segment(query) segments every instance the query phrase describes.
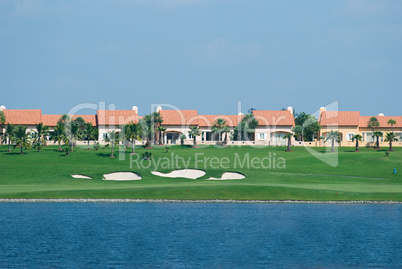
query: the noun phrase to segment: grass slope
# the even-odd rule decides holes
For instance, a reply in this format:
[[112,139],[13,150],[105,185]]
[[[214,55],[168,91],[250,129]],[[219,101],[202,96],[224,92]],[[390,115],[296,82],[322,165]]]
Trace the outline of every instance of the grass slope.
[[[13,153],[7,153],[7,146],[0,146],[0,198],[133,198],[166,199],[195,199],[282,200],[286,199],[299,200],[391,200],[402,201],[402,149],[398,148],[387,157],[385,155],[386,149],[380,150],[361,148],[361,152],[355,153],[353,148],[339,148],[339,166],[332,167],[317,159],[301,147],[293,147],[293,152],[285,152],[285,147],[229,147],[225,148],[212,146],[198,149],[193,149],[186,146],[172,146],[167,154],[162,146],[150,150],[153,154],[153,161],[138,161],[149,167],[137,167],[136,162],[130,169],[130,149],[113,159],[109,158],[111,150],[107,149],[97,151],[78,148],[68,157],[57,150],[57,146],[45,147],[41,152],[27,151],[25,155],[20,155],[17,148]],[[216,181],[162,178],[151,174],[159,160],[158,171],[167,172],[184,167],[181,157],[185,160],[190,168],[198,168],[207,172],[203,178],[220,177],[224,171],[232,171],[244,173],[246,180]],[[133,171],[140,174],[144,179],[137,181],[102,181],[102,174],[122,171]],[[271,155],[271,168],[263,168],[247,167],[246,163],[241,167],[243,160],[248,156],[250,164],[254,157],[256,166],[259,160],[265,158],[263,164],[268,166]],[[70,176],[74,174],[88,175],[94,179],[75,179]],[[218,161],[225,158],[227,168],[219,168]],[[135,148],[138,154],[145,152],[144,148]],[[285,161],[280,167],[276,167],[283,157]],[[325,152],[325,148],[315,148],[316,151]],[[392,174],[393,168],[397,168],[399,173]]]

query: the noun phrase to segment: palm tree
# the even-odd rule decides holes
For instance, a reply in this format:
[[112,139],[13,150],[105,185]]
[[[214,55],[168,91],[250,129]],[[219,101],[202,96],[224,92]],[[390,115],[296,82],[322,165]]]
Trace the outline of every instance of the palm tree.
[[162,142],[163,132],[167,131],[165,130],[167,129],[161,126],[158,126],[157,129],[159,136],[159,143],[160,145],[164,144]]
[[375,140],[377,140],[376,144],[377,142],[377,147],[375,148],[380,149],[379,142],[379,138],[383,136],[383,133],[381,131],[377,131],[373,133],[374,135],[377,139]]
[[47,126],[42,123],[37,123],[39,124],[36,124],[35,141],[32,141],[36,144],[41,144],[39,145],[37,145],[38,153],[41,149],[41,145],[44,144],[46,140],[46,137],[49,133],[49,126]]
[[111,150],[111,154],[110,158],[115,158],[114,155],[114,149],[115,145],[119,143],[119,133],[117,133],[114,131],[109,131],[111,132],[107,132],[104,136],[104,141],[108,143],[106,146],[109,146],[110,144]]
[[293,135],[292,133],[288,133],[284,136],[285,137],[283,138],[288,140],[287,149],[286,151],[289,152],[291,152],[291,148],[290,150],[291,144],[291,139]]
[[183,134],[180,135],[181,144],[183,147],[184,143],[184,139],[186,139],[186,136]]
[[217,134],[218,134],[218,142],[221,142],[221,136],[223,132],[227,126],[227,124],[225,120],[221,118],[218,118],[213,124],[211,129],[212,133]]
[[50,139],[55,142],[54,143],[58,142],[59,148],[58,150],[61,151],[61,141],[63,141],[65,137],[65,126],[63,122],[59,121],[54,129],[54,131],[50,133],[51,138]]
[[61,118],[59,119],[59,123],[60,122],[67,125],[71,123],[71,117],[67,114],[63,114]]
[[379,127],[380,125],[378,119],[375,117],[371,117],[368,122],[367,125],[370,128],[372,128],[373,136],[372,134],[373,139],[375,135],[374,136],[375,127]]
[[362,141],[362,136],[358,134],[357,134],[352,137],[352,141],[356,140],[356,147],[355,152],[359,152],[359,141]]
[[149,114],[143,117],[146,123],[148,132],[148,140],[147,144],[150,144],[151,140],[154,144],[155,138],[155,134],[157,130],[157,126],[158,127],[163,123],[163,119],[161,115],[159,113],[155,112],[151,113],[153,114]]
[[6,127],[3,139],[3,142],[6,142],[8,139],[8,152],[11,152],[11,143],[13,142],[15,130],[16,130],[16,126],[8,123]]
[[335,141],[339,141],[339,135],[338,131],[335,131],[331,130],[327,135],[327,136],[324,142],[329,141],[327,140],[331,140],[331,152],[335,152],[334,148],[335,144]]
[[3,126],[6,122],[6,117],[4,111],[1,110],[0,113],[0,135],[3,135]]
[[191,126],[190,129],[189,133],[193,138],[193,144],[194,142],[193,148],[196,148],[197,146],[196,137],[201,135],[201,132],[198,126]]
[[397,139],[395,134],[392,132],[388,133],[386,133],[385,141],[388,142],[389,142],[389,151],[393,151],[392,146],[392,142],[394,141],[398,141],[398,139]]
[[240,141],[250,141],[250,135],[254,133],[255,132],[255,128],[257,127],[259,123],[255,118],[253,114],[247,114],[243,116],[243,117],[239,124],[238,124],[234,130],[232,137],[233,140]]
[[22,147],[21,148],[21,153],[19,154],[23,154],[23,148],[30,148],[31,143],[30,145],[29,135],[30,134],[26,133],[27,127],[24,127],[20,125],[18,125],[16,130],[15,133],[16,143],[15,147],[18,146]]
[[396,120],[392,119],[391,119],[387,121],[387,124],[390,124],[392,128],[392,134],[394,131],[393,126],[397,123]]
[[90,140],[94,139],[94,136],[95,132],[94,127],[93,127],[91,122],[87,122],[89,123],[86,123],[83,131],[83,140],[84,138],[87,142],[87,150],[90,150],[89,143]]
[[132,147],[132,154],[135,154],[135,141],[139,139],[142,132],[142,128],[141,124],[137,123],[136,125],[134,122],[132,122],[125,126],[125,131],[126,139],[130,141],[131,141]]

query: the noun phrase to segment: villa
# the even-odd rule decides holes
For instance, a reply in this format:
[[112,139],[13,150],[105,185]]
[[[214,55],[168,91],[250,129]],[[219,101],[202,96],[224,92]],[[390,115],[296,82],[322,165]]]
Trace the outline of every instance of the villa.
[[[197,144],[213,144],[224,140],[230,145],[268,145],[273,146],[286,145],[287,141],[284,137],[287,133],[292,133],[292,129],[295,125],[292,106],[284,110],[252,110],[253,116],[258,121],[258,125],[248,141],[232,141],[231,136],[243,117],[242,113],[235,115],[200,115],[197,110],[167,110],[157,106],[156,111],[163,119],[162,127],[166,130],[162,133],[161,141],[165,144],[180,144],[181,136],[185,136],[184,143],[193,144],[193,138],[190,134],[190,127],[194,126],[199,128],[201,135],[196,137]],[[340,138],[336,146],[354,146],[355,142],[351,138],[358,133],[362,136],[361,146],[372,146],[375,141],[371,128],[367,127],[370,116],[361,116],[359,111],[328,111],[323,106],[320,110],[318,121],[321,126],[319,137],[326,137],[329,132],[338,131]],[[72,115],[72,120],[80,117],[97,128],[99,135],[97,141],[103,143],[104,135],[108,132],[113,131],[120,132],[123,125],[131,123],[138,123],[141,118],[138,113],[138,109],[135,105],[131,110],[97,110],[96,115]],[[42,114],[42,109],[29,109],[25,110],[13,109],[7,109],[3,106],[0,107],[6,117],[6,123],[25,126],[28,133],[36,130],[35,125],[41,122],[53,131],[62,115],[56,115]],[[375,127],[375,131],[380,131],[384,133],[394,131],[399,141],[393,143],[394,146],[402,146],[402,116],[385,116],[380,113],[377,117],[380,126]],[[229,128],[229,132],[222,134],[213,133],[212,128],[217,119],[223,119]],[[324,146],[324,138],[312,141],[296,141],[292,138],[292,145],[319,146]],[[397,122],[392,126],[386,123],[392,118]],[[380,140],[380,146],[387,146],[383,136]]]
[[[374,145],[375,141],[372,128],[368,127],[368,122],[372,116],[361,116],[359,111],[327,111],[323,106],[320,110],[319,122],[321,126],[320,135],[324,137],[331,131],[337,131],[340,135],[340,140],[337,146],[354,146],[355,142],[352,141],[352,137],[357,134],[362,135],[362,141],[361,145],[369,147]],[[385,142],[385,133],[393,131],[399,141],[393,142],[393,146],[402,146],[402,116],[385,116],[381,113],[374,117],[376,117],[379,123],[379,127],[375,127],[375,131],[379,131],[383,132],[384,136],[380,138],[380,146],[388,147],[388,142]],[[387,123],[391,119],[395,120],[396,124],[392,126]],[[320,143],[316,142],[317,146],[323,142]]]

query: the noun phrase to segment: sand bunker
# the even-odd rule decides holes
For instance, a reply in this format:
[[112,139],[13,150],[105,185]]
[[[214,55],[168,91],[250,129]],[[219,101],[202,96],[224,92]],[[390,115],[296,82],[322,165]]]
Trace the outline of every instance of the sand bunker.
[[155,171],[151,172],[154,176],[155,175],[163,177],[176,178],[181,178],[196,179],[205,175],[206,173],[205,171],[194,169],[184,169],[180,170],[176,170],[169,173],[163,173]]
[[74,178],[89,179],[93,179],[91,177],[77,174],[73,174],[75,175],[70,175]]
[[222,174],[221,178],[217,178],[211,177],[208,179],[206,180],[230,180],[243,179],[246,177],[243,174],[234,172],[226,172]]
[[137,180],[141,180],[142,178],[142,177],[135,173],[131,172],[118,172],[114,173],[104,174],[104,179],[102,180],[109,180],[122,181]]

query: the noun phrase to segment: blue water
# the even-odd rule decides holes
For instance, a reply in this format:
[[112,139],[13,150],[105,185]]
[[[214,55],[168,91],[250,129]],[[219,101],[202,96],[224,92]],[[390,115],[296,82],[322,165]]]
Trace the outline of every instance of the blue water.
[[0,203],[0,268],[45,268],[49,267],[110,268],[301,268],[362,268],[373,267],[398,268],[402,267],[402,205],[288,204],[215,204],[105,203]]

